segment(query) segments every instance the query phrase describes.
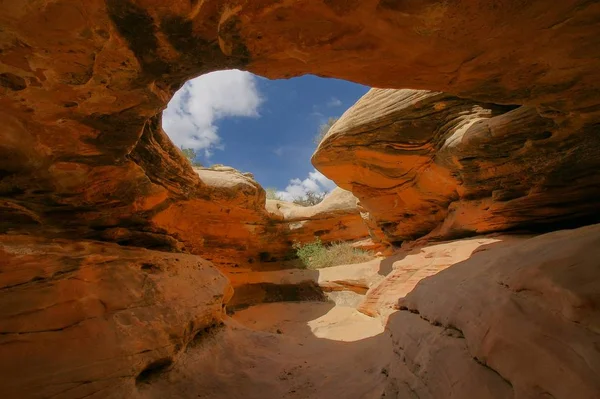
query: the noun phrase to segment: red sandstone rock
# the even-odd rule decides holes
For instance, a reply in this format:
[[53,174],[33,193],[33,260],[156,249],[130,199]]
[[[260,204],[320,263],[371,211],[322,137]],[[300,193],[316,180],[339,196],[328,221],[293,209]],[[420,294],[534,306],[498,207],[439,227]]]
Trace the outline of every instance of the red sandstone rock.
[[[590,216],[597,207],[597,133],[600,76],[599,3],[587,1],[391,1],[386,0],[305,2],[227,1],[90,0],[86,1],[4,1],[0,16],[0,162],[1,232],[31,234],[2,237],[3,249],[14,248],[2,260],[3,278],[17,285],[2,291],[2,369],[4,396],[21,398],[45,396],[83,397],[106,387],[97,395],[126,397],[143,369],[142,380],[169,367],[168,359],[219,311],[225,283],[214,269],[196,270],[197,258],[94,243],[39,239],[34,236],[111,240],[127,245],[173,251],[187,250],[209,256],[223,244],[230,248],[252,235],[242,229],[261,221],[255,210],[239,207],[237,219],[221,231],[240,234],[227,243],[220,234],[203,241],[197,230],[201,222],[222,223],[229,207],[215,204],[206,186],[161,130],[160,113],[172,94],[187,78],[218,69],[241,67],[269,77],[288,77],[308,73],[348,79],[380,87],[439,90],[474,102],[526,105],[482,124],[464,151],[449,152],[465,159],[482,156],[476,148],[500,144],[488,131],[501,133],[509,156],[505,169],[499,160],[476,161],[480,172],[467,171],[466,193],[478,185],[492,191],[490,208],[501,217],[490,220],[477,216],[489,194],[448,208],[440,232],[463,226],[509,227],[507,213],[516,220],[554,218],[559,207],[566,220]],[[503,397],[511,390],[494,372],[471,360],[470,353],[511,381],[520,396],[593,397],[598,391],[596,334],[593,292],[598,292],[589,258],[572,266],[569,260],[592,254],[597,242],[584,244],[571,248],[567,238],[524,250],[542,256],[552,268],[530,266],[531,276],[516,270],[523,253],[496,262],[482,277],[466,273],[473,281],[458,293],[449,281],[420,299],[411,298],[425,317],[451,319],[464,331],[465,340],[447,344],[439,335],[452,328],[429,326],[415,315],[404,315],[407,329],[394,334],[399,352],[436,378],[428,379],[414,368],[389,371],[394,375],[412,375],[414,379],[398,378],[388,393],[437,397],[441,395]],[[525,156],[518,168],[511,166],[534,138],[554,144],[543,151],[542,174],[536,157]],[[139,261],[147,257],[167,271],[147,276]],[[344,387],[345,392],[374,391],[357,379]],[[527,178],[533,190],[523,197],[514,177]],[[466,306],[465,311],[440,305],[440,299],[454,298]],[[444,186],[426,172],[421,183],[429,190]],[[375,367],[369,371],[379,386],[388,377]],[[550,138],[540,128],[540,117],[553,126]],[[509,288],[497,286],[490,275],[508,279]],[[545,162],[553,158],[559,163],[551,174]],[[262,335],[250,342],[264,345],[270,339]],[[150,299],[151,307],[137,307],[140,298]],[[547,191],[558,194],[553,207],[548,201]],[[237,253],[260,252],[243,244]],[[478,299],[493,298],[482,312]],[[514,282],[500,271],[508,265]],[[507,182],[500,188],[493,178],[500,176]],[[70,265],[81,262],[80,269],[69,271]],[[511,128],[519,119],[524,130]],[[511,291],[511,283],[525,290]],[[213,365],[200,358],[209,371]],[[551,188],[557,182],[564,190]]]
[[526,236],[503,236],[493,235],[489,237],[476,237],[439,243],[432,243],[400,250],[393,255],[379,261],[379,270],[381,274],[386,276],[379,284],[372,287],[366,294],[365,298],[358,307],[359,311],[368,315],[386,317],[397,308],[398,299],[404,297],[413,290],[420,281],[430,276],[435,275],[451,266],[468,259],[474,253],[483,250],[487,247],[503,245],[508,242],[526,239]]
[[[61,0],[52,2],[10,1],[0,13],[2,27],[0,66],[0,116],[3,122],[0,144],[0,196],[10,202],[4,220],[23,220],[27,223],[2,223],[2,230],[29,231],[34,228],[46,235],[122,241],[127,244],[175,251],[196,241],[195,231],[170,230],[177,220],[161,221],[164,228],[154,223],[155,215],[176,218],[182,214],[170,208],[180,205],[197,215],[212,217],[203,213],[206,188],[163,133],[159,114],[174,91],[188,78],[214,70],[237,67],[271,77],[288,77],[306,73],[343,78],[381,87],[408,87],[439,90],[468,98],[502,104],[525,104],[567,132],[579,128],[578,135],[594,142],[594,124],[598,119],[599,53],[597,23],[600,5],[582,0],[552,3],[540,0],[525,3],[514,0],[492,5],[483,1],[438,2],[340,1],[289,3],[220,1],[206,2],[139,0],[92,0],[81,4]],[[573,155],[564,161],[572,166],[592,146],[584,143],[578,148],[555,146],[552,151]],[[585,181],[590,170],[597,170],[597,164],[587,165],[566,174]],[[508,199],[516,188],[508,185],[496,194]],[[567,144],[570,136],[557,133],[551,140]],[[517,204],[522,213],[531,213],[531,204]],[[209,247],[196,253],[211,254]],[[532,177],[537,171],[522,171]]]
[[600,164],[596,154],[600,149],[600,141],[589,126],[566,126],[541,115],[533,108],[479,103],[437,92],[406,90],[389,90],[373,89],[362,98],[333,125],[313,156],[315,166],[342,187],[352,191],[390,242],[410,240],[425,236],[436,239],[445,239],[511,229],[532,229],[549,230],[569,223],[573,225],[589,223],[597,218],[600,205],[600,173],[595,172]]
[[352,193],[337,187],[330,193],[317,205],[305,207],[289,202],[273,200],[267,200],[267,209],[271,214],[272,219],[277,220],[286,225],[285,234],[290,242],[298,241],[302,243],[313,242],[317,236],[324,243],[340,241],[349,241],[358,240],[368,237],[369,232],[360,214],[356,198]]
[[209,263],[196,256],[184,254],[172,254],[91,241],[49,240],[32,236],[4,236],[0,237],[0,365],[1,374],[0,395],[5,398],[38,398],[49,397],[78,398],[97,393],[103,397],[124,397],[147,379],[169,367],[194,339],[208,327],[221,322],[224,304],[232,294],[225,278]]

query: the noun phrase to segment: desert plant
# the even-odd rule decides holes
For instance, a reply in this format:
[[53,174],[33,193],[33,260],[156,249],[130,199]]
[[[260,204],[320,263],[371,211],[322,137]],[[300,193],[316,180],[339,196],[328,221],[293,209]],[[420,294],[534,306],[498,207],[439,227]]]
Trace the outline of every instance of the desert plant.
[[350,243],[344,242],[339,242],[333,243],[328,246],[324,245],[318,236],[312,243],[302,244],[298,242],[293,243],[293,248],[296,252],[297,256],[305,267],[309,269],[316,269],[346,264],[351,264],[364,262],[373,259],[373,254],[367,251],[355,248]]
[[302,197],[296,197],[293,199],[293,203],[303,206],[312,206],[322,202],[326,195],[326,193],[320,193],[309,191]]
[[266,197],[267,199],[276,200],[282,200],[281,196],[278,194],[277,193],[277,189],[273,187],[267,187],[266,189],[265,187]]
[[331,128],[339,118],[336,118],[330,117],[327,122],[321,125],[320,124],[319,130],[317,134],[314,138],[315,145],[319,145],[325,136]]
[[184,148],[182,145],[181,150],[183,154],[189,161],[193,166],[199,167],[203,167],[202,163],[196,160],[197,155],[196,151],[192,148]]

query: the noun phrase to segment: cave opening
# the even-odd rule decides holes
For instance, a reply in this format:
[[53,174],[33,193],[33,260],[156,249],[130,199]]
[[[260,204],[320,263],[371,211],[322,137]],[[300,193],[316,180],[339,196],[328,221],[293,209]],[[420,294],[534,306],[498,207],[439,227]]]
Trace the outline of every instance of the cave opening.
[[[596,225],[600,208],[599,61],[600,3],[591,1],[389,1],[201,1],[113,0],[85,1],[8,1],[1,11],[0,60],[0,230],[0,341],[1,397],[52,398],[365,398],[444,397],[511,398],[517,397],[594,398],[599,397],[600,226]],[[313,73],[392,89],[368,91],[368,105],[354,113],[355,131],[333,132],[312,158],[318,169],[361,199],[342,212],[331,203],[298,208],[281,201],[269,209],[262,186],[294,196],[328,184],[300,151],[324,122],[315,120],[308,130],[293,117],[303,106],[269,96],[243,97],[191,83],[174,99],[180,104],[209,102],[203,115],[175,105],[169,112],[173,118],[165,127],[178,149],[161,128],[163,108],[178,86],[193,75],[236,67],[276,79]],[[373,243],[378,239],[394,252],[385,258],[318,269],[287,267],[290,248],[312,263],[321,244],[357,237],[357,232]],[[287,108],[288,114],[271,111],[280,124],[274,129],[308,141],[280,143],[254,124],[266,120],[268,104]],[[283,81],[316,93],[328,85],[303,79]],[[280,164],[268,164],[270,156],[301,163],[306,168],[292,173]],[[522,104],[497,115],[498,104]],[[183,153],[204,167],[191,168]],[[295,242],[313,242],[315,246],[296,248]],[[267,80],[243,78],[259,87]],[[267,172],[280,173],[279,178],[267,181]],[[335,103],[325,94],[320,104]]]
[[[340,189],[311,165],[311,157],[327,132],[343,113],[369,91],[369,87],[343,80],[322,78],[310,75],[288,79],[270,80],[241,70],[225,70],[209,73],[188,81],[175,93],[162,115],[162,127],[173,143],[187,159],[203,183],[210,186],[209,200],[227,210],[226,218],[248,217],[246,211],[256,205],[265,219],[263,232],[272,242],[263,244],[252,242],[245,247],[227,244],[225,234],[207,234],[200,227],[196,232],[207,246],[220,248],[225,255],[218,257],[207,250],[200,255],[212,261],[234,282],[234,295],[225,306],[230,315],[260,303],[341,301],[355,306],[364,296],[368,288],[362,283],[347,282],[343,277],[336,283],[342,292],[325,292],[318,283],[319,269],[332,266],[357,264],[372,261],[378,262],[382,245],[374,243],[360,213],[357,200],[351,192]],[[237,274],[247,269],[262,272],[290,271],[301,275],[304,280],[292,282],[261,280],[248,284],[237,284]],[[244,189],[248,198],[243,204],[231,205]],[[240,262],[239,252],[248,253]],[[264,187],[266,203],[260,197]],[[257,190],[246,189],[253,184]],[[372,266],[373,271],[382,269]]]
[[324,176],[311,165],[310,159],[320,140],[335,121],[364,94],[370,89],[366,86],[338,79],[322,78],[312,75],[293,78],[272,80],[240,70],[223,70],[209,73],[187,81],[173,96],[162,116],[162,124],[164,131],[195,167],[216,170],[230,167],[243,173],[250,173],[261,186],[266,189],[268,197],[299,202],[303,199],[311,203],[316,202],[335,187],[335,183]]

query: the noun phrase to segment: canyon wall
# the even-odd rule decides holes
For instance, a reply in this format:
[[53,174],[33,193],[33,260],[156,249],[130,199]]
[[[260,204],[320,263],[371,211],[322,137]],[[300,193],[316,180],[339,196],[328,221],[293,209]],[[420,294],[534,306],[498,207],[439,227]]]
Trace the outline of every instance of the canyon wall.
[[[452,264],[434,276],[423,280],[404,298],[395,300],[395,307],[401,311],[391,314],[387,324],[392,337],[395,356],[390,368],[390,383],[386,390],[386,396],[432,398],[446,397],[511,398],[596,398],[600,392],[599,310],[600,272],[598,267],[600,224],[572,230],[565,230],[530,238],[497,237],[492,242],[478,247],[468,259]],[[400,267],[387,278],[398,278],[402,271]],[[421,264],[428,262],[426,253],[421,253]],[[443,259],[446,251],[437,251]]]
[[[262,255],[250,237],[270,227],[267,211],[257,208],[262,190],[241,177],[230,188],[211,185],[191,167],[161,129],[161,112],[172,95],[188,79],[217,69],[240,68],[274,79],[309,74],[346,79],[382,88],[435,90],[399,110],[395,101],[378,115],[413,115],[397,124],[411,140],[393,139],[394,128],[380,131],[385,143],[363,142],[366,151],[409,172],[409,181],[390,173],[388,165],[357,165],[379,185],[356,187],[361,177],[332,176],[355,193],[390,240],[398,241],[437,231],[440,237],[542,224],[551,229],[569,222],[590,223],[597,214],[597,129],[600,118],[600,24],[600,3],[587,1],[443,1],[335,0],[302,2],[149,0],[25,1],[8,0],[0,11],[0,192],[1,271],[0,322],[3,380],[0,393],[7,397],[125,397],[170,368],[225,317],[221,308],[231,292],[223,275],[196,254],[230,266]],[[576,237],[577,245],[561,253],[568,240],[550,240],[489,265],[490,275],[475,276],[466,270],[461,295],[455,295],[454,286],[460,282],[441,275],[426,282],[443,285],[433,295],[419,286],[403,306],[428,318],[460,328],[469,345],[460,342],[461,359],[473,366],[472,356],[513,382],[513,388],[492,375],[496,387],[481,397],[539,395],[567,397],[574,391],[591,398],[597,391],[597,318],[582,311],[593,305],[598,291],[590,263],[577,261],[596,245]],[[459,359],[418,338],[436,327],[408,312],[398,313],[416,331],[396,336],[397,350],[435,360]],[[548,251],[547,271],[519,274],[519,270],[505,269],[519,278],[493,279],[523,253]],[[455,298],[475,304],[468,292],[480,292],[476,298],[498,298],[494,306],[517,303],[487,314],[459,306],[445,309],[434,298]],[[407,199],[429,201],[426,207],[408,203],[406,215],[389,205],[394,203],[380,191],[405,185]],[[415,172],[396,158],[400,150],[428,171]],[[454,127],[461,125],[456,110],[474,123],[462,130],[444,126],[446,116]],[[407,386],[417,393],[434,384],[425,377]],[[401,368],[385,371],[402,383],[408,371]],[[334,131],[318,151],[336,147]],[[248,193],[222,199],[232,187]],[[535,371],[526,378],[519,373],[523,366]],[[218,234],[212,227],[231,219]],[[534,286],[540,274],[548,286]],[[419,115],[434,118],[424,125]],[[496,280],[517,289],[495,286]],[[575,284],[591,291],[582,294]]]
[[341,78],[375,86],[437,90],[485,103],[527,105],[552,124],[591,136],[598,119],[599,53],[597,24],[600,8],[595,2],[571,1],[548,5],[547,1],[508,1],[495,6],[483,1],[458,1],[392,2],[383,0],[289,3],[222,1],[200,2],[174,1],[167,4],[154,0],[93,0],[80,4],[67,0],[49,2],[8,1],[0,14],[3,28],[0,61],[0,111],[2,119],[1,162],[2,231],[36,231],[45,236],[110,240],[132,245],[170,251],[187,250],[205,256],[212,250],[188,245],[197,240],[195,231],[171,231],[164,218],[203,213],[208,190],[161,130],[160,113],[171,96],[188,78],[219,69],[242,68],[275,79],[308,73]]
[[598,221],[600,205],[600,141],[595,124],[574,126],[571,121],[558,121],[529,106],[505,106],[468,100],[438,92],[411,90],[392,90],[372,89],[341,117],[330,130],[313,156],[313,164],[339,185],[353,192],[389,241],[400,242],[425,236],[429,239],[446,239],[497,231],[523,229],[540,232]]
[[3,375],[0,391],[5,398],[46,398],[51,397],[78,398],[96,394],[100,397],[125,397],[135,386],[159,371],[169,368],[182,353],[209,329],[222,321],[224,304],[233,293],[227,280],[210,263],[194,255],[168,253],[99,242],[44,238],[21,235],[2,235],[0,239],[0,252],[2,271],[0,279],[0,369]]
[[[294,242],[305,243],[314,241],[316,236],[324,243],[343,241],[354,241],[369,238],[369,231],[357,199],[352,193],[337,187],[318,204],[307,207],[288,202],[275,200],[267,200],[267,209],[270,213],[272,219],[285,226],[288,242]],[[375,246],[374,243],[362,245]]]
[[[182,222],[174,231],[172,219],[187,215],[210,218],[221,209],[212,209],[210,191],[170,142],[161,129],[160,113],[173,93],[190,77],[219,69],[243,68],[271,78],[290,77],[306,73],[343,78],[375,86],[437,90],[488,104],[523,105],[510,116],[490,121],[505,126],[505,118],[523,119],[523,125],[550,126],[528,135],[540,144],[565,142],[574,135],[587,140],[576,152],[557,144],[549,147],[579,160],[581,151],[595,151],[594,133],[598,118],[598,37],[595,22],[600,14],[599,4],[575,0],[551,5],[541,0],[529,2],[509,1],[493,6],[481,1],[442,2],[338,1],[291,3],[221,1],[201,2],[176,1],[165,4],[153,0],[91,1],[81,4],[63,0],[49,2],[9,1],[0,16],[3,27],[0,81],[2,126],[0,192],[3,214],[2,231],[31,232],[50,237],[97,239],[169,251],[186,250],[207,257],[222,250],[210,240],[199,241],[195,227],[187,230]],[[500,199],[522,194],[529,186],[513,188],[508,184],[496,192]],[[511,151],[523,144],[516,136],[502,151]],[[256,225],[263,215],[242,215],[249,225]],[[475,156],[469,168],[479,167],[476,154],[456,155],[464,160]],[[479,173],[468,173],[476,181],[486,178]],[[577,171],[577,179],[586,180],[585,172]],[[481,132],[476,140],[491,141]],[[537,174],[535,167],[522,173]],[[430,225],[415,232],[428,232]],[[572,216],[587,216],[587,210]],[[440,201],[448,202],[447,192]],[[477,211],[481,205],[470,204]]]

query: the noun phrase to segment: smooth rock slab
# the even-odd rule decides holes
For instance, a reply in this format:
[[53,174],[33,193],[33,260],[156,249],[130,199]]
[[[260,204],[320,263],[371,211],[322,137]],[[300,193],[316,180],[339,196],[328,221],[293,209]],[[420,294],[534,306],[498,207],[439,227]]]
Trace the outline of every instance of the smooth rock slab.
[[[447,397],[465,397],[475,387],[488,384],[483,380],[461,382],[466,389],[461,393],[446,376],[460,368],[465,356],[494,372],[511,386],[516,398],[598,398],[600,394],[600,293],[600,224],[573,230],[564,230],[475,252],[470,258],[421,281],[398,305],[402,311],[391,316],[388,322],[398,354],[411,360],[404,364],[414,363],[411,373],[416,379],[409,385],[423,398],[442,397],[435,392],[453,393]],[[453,348],[462,347],[460,358],[446,350],[447,341],[442,335],[454,336]],[[494,395],[477,397],[505,397],[506,390],[493,389]],[[403,371],[399,367],[400,379],[407,380]],[[442,384],[443,390],[438,390],[437,384]]]

